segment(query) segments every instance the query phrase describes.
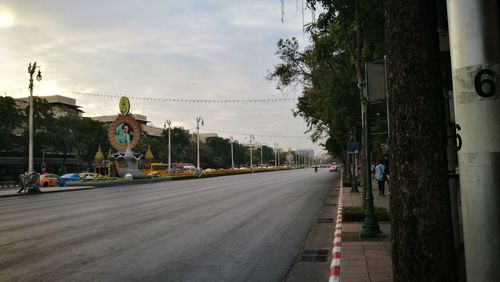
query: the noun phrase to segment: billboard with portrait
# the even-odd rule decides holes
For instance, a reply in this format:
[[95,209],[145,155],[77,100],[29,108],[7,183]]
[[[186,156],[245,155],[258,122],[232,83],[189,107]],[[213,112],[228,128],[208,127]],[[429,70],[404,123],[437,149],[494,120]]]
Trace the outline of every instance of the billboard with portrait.
[[108,139],[113,148],[120,152],[124,152],[128,148],[133,149],[139,142],[141,134],[141,129],[140,125],[135,118],[130,114],[125,115],[118,115],[117,119],[112,122],[109,127],[108,132]]

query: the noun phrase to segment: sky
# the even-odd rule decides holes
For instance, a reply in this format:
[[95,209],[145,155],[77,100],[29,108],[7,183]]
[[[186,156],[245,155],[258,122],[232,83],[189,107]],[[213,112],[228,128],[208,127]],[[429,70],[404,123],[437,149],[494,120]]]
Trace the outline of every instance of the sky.
[[[8,0],[0,2],[0,95],[23,97],[29,96],[27,65],[35,60],[41,67],[43,81],[35,82],[34,95],[39,96],[59,94],[75,98],[87,117],[117,114],[119,97],[191,99],[206,100],[228,99],[232,100],[298,98],[301,89],[293,89],[283,92],[276,89],[276,82],[266,80],[266,76],[279,61],[276,55],[276,42],[282,38],[297,37],[302,48],[309,42],[303,31],[303,19],[307,24],[313,17],[309,10],[302,12],[302,0],[284,0],[285,10],[284,22],[281,21],[281,0],[187,0],[183,1],[161,0],[137,1],[127,0],[88,1],[65,0],[46,0],[40,1]],[[195,131],[197,115],[205,119],[200,133],[216,132],[221,137],[233,137],[241,143],[247,143],[251,133],[257,142],[272,146],[276,143],[282,148],[303,149],[314,149],[317,153],[321,153],[321,146],[310,141],[305,122],[300,118],[293,118],[294,101],[274,103],[183,103],[151,101],[131,98],[131,112],[146,115],[152,126],[162,127],[166,119],[173,121],[171,126],[182,126],[191,131]],[[96,97],[74,93],[77,92],[106,94],[118,97]]]

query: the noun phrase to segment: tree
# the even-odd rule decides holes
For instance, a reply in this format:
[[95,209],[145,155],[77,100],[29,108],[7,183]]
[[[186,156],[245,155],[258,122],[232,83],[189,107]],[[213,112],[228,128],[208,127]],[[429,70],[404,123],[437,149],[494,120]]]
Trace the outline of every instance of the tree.
[[137,151],[141,153],[145,156],[148,149],[150,149],[153,155],[153,162],[164,162],[164,163],[168,162],[168,130],[166,139],[164,135],[166,134],[162,133],[162,137],[156,137],[150,136],[143,134],[141,138],[140,143],[137,148]]
[[2,151],[13,150],[17,145],[18,141],[15,134],[15,130],[22,125],[22,112],[17,108],[15,100],[11,97],[4,97],[0,96],[0,147]]
[[391,177],[391,213],[393,269],[395,281],[457,281],[456,266],[450,215],[450,201],[447,178],[446,146],[447,142],[445,123],[444,104],[442,91],[435,1],[409,0],[411,1],[387,0],[385,4],[385,22],[388,81],[390,92],[391,161],[390,165]]
[[103,123],[86,117],[74,117],[69,116],[61,119],[67,119],[68,121],[73,127],[72,131],[74,132],[77,142],[75,148],[77,149],[79,158],[86,163],[90,167],[95,163],[95,155],[100,144],[102,151],[105,152],[109,150],[110,146],[107,135],[107,130]]
[[[190,132],[182,127],[172,127],[171,130],[171,154],[172,154],[171,158],[172,162],[193,162],[196,158],[196,144],[193,144]],[[164,140],[166,137],[168,143],[168,131],[164,131]]]
[[[337,156],[339,160],[345,163],[348,159],[345,150],[349,137],[353,134],[359,135],[361,129],[360,108],[361,103],[358,86],[363,82],[363,64],[364,60],[383,57],[383,25],[382,8],[377,1],[354,1],[330,0],[314,1],[306,1],[312,9],[322,5],[323,11],[316,22],[311,24],[307,29],[311,36],[313,44],[302,52],[298,51],[298,43],[294,38],[279,41],[277,54],[282,62],[276,66],[273,72],[268,75],[268,79],[278,80],[278,89],[283,89],[289,86],[303,85],[303,94],[299,99],[294,115],[303,117],[308,125],[314,142],[326,134],[328,138],[323,145],[333,155]],[[366,37],[364,32],[367,28],[370,32]]]
[[205,163],[208,167],[215,168],[227,168],[231,166],[231,153],[230,149],[231,147],[230,140],[226,138],[218,137],[211,137],[206,139],[206,143],[208,150],[207,154],[205,157],[206,162]]

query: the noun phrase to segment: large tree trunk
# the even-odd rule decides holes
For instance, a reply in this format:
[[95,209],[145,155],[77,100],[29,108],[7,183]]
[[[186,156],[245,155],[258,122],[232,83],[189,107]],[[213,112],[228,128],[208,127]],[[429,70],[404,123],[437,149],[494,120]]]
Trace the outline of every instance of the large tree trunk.
[[391,179],[391,203],[392,249],[394,281],[457,281],[456,264],[451,226],[450,205],[447,176],[445,116],[441,82],[435,2],[430,0],[385,0],[385,38],[388,72],[388,85],[390,92],[390,104],[391,128],[390,145],[392,158],[390,163]]

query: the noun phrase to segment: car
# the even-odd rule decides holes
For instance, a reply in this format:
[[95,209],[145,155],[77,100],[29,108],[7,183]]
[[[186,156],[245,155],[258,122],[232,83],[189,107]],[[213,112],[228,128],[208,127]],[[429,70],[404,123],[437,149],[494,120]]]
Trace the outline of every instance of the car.
[[45,173],[40,175],[40,180],[38,185],[42,187],[52,187],[56,185],[56,181],[57,181],[59,177],[58,175]]
[[98,178],[98,174],[96,173],[83,172],[85,173],[79,173],[80,179],[85,180],[92,180],[96,178]]
[[61,186],[61,187],[66,185],[68,182],[80,180],[81,178],[79,173],[69,173],[62,176],[56,181],[57,185]]
[[337,172],[338,170],[337,165],[333,164],[335,165],[331,165],[329,168],[329,172]]

